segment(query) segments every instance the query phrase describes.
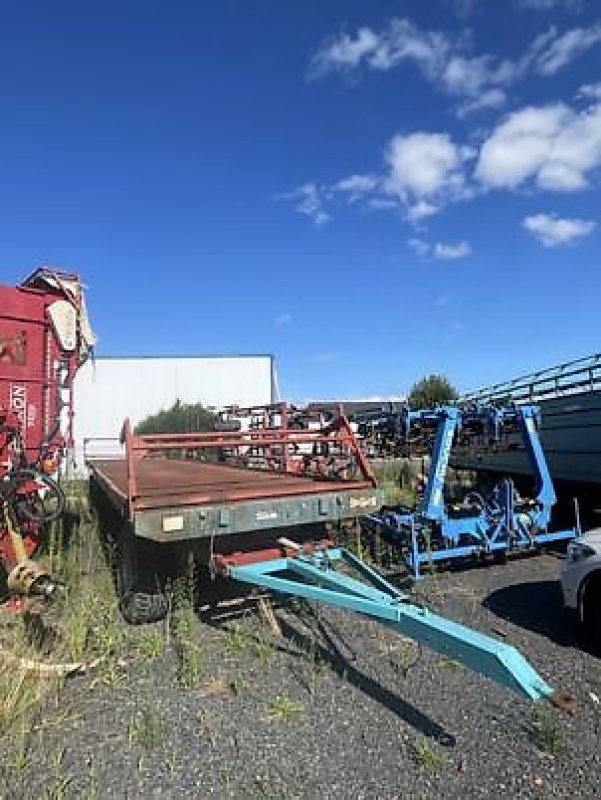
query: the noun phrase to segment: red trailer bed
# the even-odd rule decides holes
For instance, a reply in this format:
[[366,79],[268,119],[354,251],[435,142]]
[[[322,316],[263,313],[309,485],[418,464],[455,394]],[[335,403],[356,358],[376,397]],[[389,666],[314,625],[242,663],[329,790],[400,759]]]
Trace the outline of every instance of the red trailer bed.
[[[112,503],[131,524],[137,536],[164,542],[309,524],[335,522],[360,516],[378,507],[381,499],[372,473],[361,453],[345,419],[341,418],[334,426],[320,431],[302,431],[267,429],[251,433],[229,432],[139,436],[132,433],[127,422],[121,439],[125,445],[125,458],[88,458],[87,463],[95,482]],[[243,468],[232,463],[216,463],[218,456],[227,460],[264,464],[264,468]],[[312,449],[312,455],[299,455],[299,447]]]
[[[373,487],[369,481],[335,481],[257,470],[245,469],[226,465],[158,458],[141,460],[137,468],[137,484],[138,492],[135,503],[136,510],[177,506],[223,503],[311,494],[325,492],[369,489]],[[114,491],[126,502],[127,498],[127,464],[125,459],[100,460],[88,461],[91,470],[112,485]]]

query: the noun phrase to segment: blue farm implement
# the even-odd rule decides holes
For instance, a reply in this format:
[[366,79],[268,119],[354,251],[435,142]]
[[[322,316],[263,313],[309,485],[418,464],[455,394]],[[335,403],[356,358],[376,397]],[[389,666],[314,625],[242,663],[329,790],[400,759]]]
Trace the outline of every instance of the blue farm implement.
[[[364,522],[369,529],[376,529],[388,540],[398,544],[402,551],[404,560],[416,579],[421,578],[421,566],[454,560],[495,555],[504,556],[512,552],[535,550],[546,544],[572,539],[577,535],[577,529],[550,530],[552,510],[556,500],[553,484],[538,434],[539,410],[533,406],[462,409],[453,405],[430,410],[400,412],[403,436],[407,442],[433,443],[430,468],[422,498],[414,510],[405,506],[384,507],[379,513],[369,515]],[[453,447],[462,450],[512,448],[523,447],[527,452],[536,484],[534,497],[521,497],[512,479],[506,477],[500,480],[486,496],[474,491],[468,492],[460,504],[448,504],[445,499],[445,482]]]

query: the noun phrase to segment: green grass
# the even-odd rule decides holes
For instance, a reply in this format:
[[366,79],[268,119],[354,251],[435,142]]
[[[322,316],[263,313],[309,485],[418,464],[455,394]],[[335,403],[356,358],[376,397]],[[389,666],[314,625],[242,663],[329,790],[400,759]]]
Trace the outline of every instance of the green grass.
[[156,749],[162,742],[164,735],[163,723],[160,715],[156,709],[149,706],[145,706],[137,710],[131,717],[128,723],[127,732],[127,740],[130,745],[139,745],[145,752],[150,752]]
[[414,505],[416,501],[415,478],[412,469],[407,461],[399,462],[380,463],[372,465],[379,487],[384,491],[385,503],[392,505],[397,504]]
[[267,665],[272,659],[274,655],[274,649],[271,641],[262,635],[257,638],[253,639],[252,645],[251,647],[253,655],[257,658],[262,665]]
[[248,635],[244,632],[239,624],[234,624],[226,630],[223,641],[224,647],[231,652],[239,652],[245,649],[248,643]]
[[301,713],[302,709],[301,705],[297,702],[289,698],[282,696],[276,696],[268,705],[268,716],[272,719],[283,721],[288,720],[297,716]]
[[531,740],[538,749],[552,755],[557,755],[565,749],[565,739],[564,734],[560,727],[558,716],[553,711],[544,709],[535,704],[531,714],[531,723],[530,736]]
[[[129,669],[137,663],[162,657],[168,643],[164,631],[155,626],[127,627],[121,619],[113,574],[112,549],[103,533],[101,523],[90,507],[86,483],[64,484],[68,507],[63,518],[50,526],[44,547],[34,557],[63,585],[42,615],[27,620],[23,615],[4,615],[0,620],[0,725],[4,762],[0,767],[0,793],[8,797],[27,797],[33,773],[46,772],[47,781],[39,797],[55,800],[73,796],[73,782],[64,763],[64,749],[54,747],[54,733],[67,715],[61,711],[64,677],[45,674],[27,665],[93,664],[85,676],[74,678],[93,692],[98,685],[114,688],[127,682]],[[178,605],[174,626],[180,641],[184,641],[181,673],[186,683],[193,683],[200,671],[198,654],[189,643],[196,640],[192,599]],[[151,707],[138,710],[128,732],[140,752],[139,769],[146,754],[159,745],[163,736],[160,717]],[[78,791],[82,800],[100,797],[96,775],[95,756],[91,755],[84,766],[88,773]]]
[[57,664],[98,662],[93,674],[94,679],[114,683],[119,672],[119,665],[126,647],[111,571],[102,548],[100,523],[89,507],[86,483],[75,482],[64,485],[68,508],[63,519],[54,523],[49,528],[46,547],[35,557],[62,585],[55,599],[42,615],[29,618],[21,615],[6,616],[0,626],[0,734],[9,732],[22,719],[33,719],[46,698],[61,692],[62,677],[44,675],[34,669],[25,669],[24,664]]
[[444,763],[445,759],[431,742],[424,738],[414,742],[414,759],[416,764],[423,769],[428,770],[438,770]]
[[203,674],[201,653],[198,638],[198,621],[194,606],[194,592],[195,578],[193,565],[190,564],[187,574],[175,580],[172,588],[171,599],[170,626],[173,632],[179,659],[178,682],[184,688],[194,688],[198,686]]
[[139,631],[136,641],[136,653],[139,658],[144,661],[154,660],[162,656],[166,650],[167,640],[163,629],[149,626],[142,626]]

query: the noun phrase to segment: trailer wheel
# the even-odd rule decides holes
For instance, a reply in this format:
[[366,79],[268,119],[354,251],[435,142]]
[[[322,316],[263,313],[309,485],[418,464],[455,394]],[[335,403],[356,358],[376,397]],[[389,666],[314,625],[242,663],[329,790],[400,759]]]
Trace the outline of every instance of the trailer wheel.
[[147,624],[159,621],[167,616],[168,604],[165,592],[165,580],[157,566],[158,562],[157,555],[153,550],[152,544],[138,539],[128,530],[124,530],[120,538],[118,560],[119,608],[125,621],[133,625]]
[[124,619],[128,624],[135,625],[147,624],[157,622],[165,618],[167,613],[167,601],[165,595],[161,594],[152,594],[131,591],[122,596],[119,605],[121,613]]

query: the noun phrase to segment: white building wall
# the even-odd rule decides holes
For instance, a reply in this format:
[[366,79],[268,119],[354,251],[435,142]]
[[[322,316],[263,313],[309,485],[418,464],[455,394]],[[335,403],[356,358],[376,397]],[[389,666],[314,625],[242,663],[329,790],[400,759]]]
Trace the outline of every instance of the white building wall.
[[274,373],[272,356],[266,355],[251,356],[164,357],[133,358],[98,358],[85,364],[75,379],[75,419],[76,465],[81,468],[83,439],[93,437],[118,437],[124,420],[129,417],[133,426],[150,414],[171,407],[178,399],[185,403],[201,403],[205,406],[214,407],[237,404],[242,406],[268,404],[274,401]]

